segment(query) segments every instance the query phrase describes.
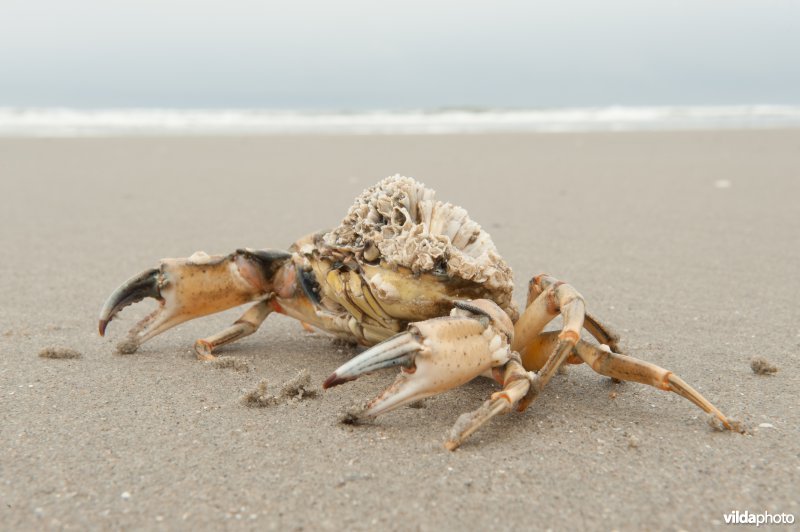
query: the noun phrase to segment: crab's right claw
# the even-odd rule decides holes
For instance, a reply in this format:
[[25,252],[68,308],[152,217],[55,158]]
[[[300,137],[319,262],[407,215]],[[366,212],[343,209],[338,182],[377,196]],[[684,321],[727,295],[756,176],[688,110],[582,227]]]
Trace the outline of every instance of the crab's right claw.
[[443,392],[463,384],[480,375],[491,375],[491,370],[506,363],[510,356],[509,345],[512,326],[508,317],[492,301],[479,300],[466,302],[456,302],[456,307],[449,317],[437,318],[411,324],[407,331],[385,341],[364,352],[339,368],[326,380],[323,386],[329,388],[382,368],[399,366],[403,369],[394,382],[385,391],[368,403],[365,409],[358,417],[374,417],[415,401]]
[[422,348],[421,338],[414,332],[406,332],[397,335],[363,352],[340,367],[323,382],[323,388],[327,389],[354,380],[360,376],[385,368],[399,366],[407,371],[414,367],[415,356]]
[[[293,275],[293,268],[282,268],[292,256],[288,253],[272,251],[255,251],[243,249],[226,256],[209,256],[201,252],[196,253],[187,259],[164,259],[158,267],[147,270],[129,280],[114,291],[101,310],[98,329],[101,336],[105,334],[108,325],[124,307],[149,297],[157,300],[159,304],[157,309],[138,323],[129,331],[127,340],[120,347],[127,352],[133,352],[143,342],[185,321],[224,310],[266,297],[275,290],[276,279],[282,276]],[[281,279],[281,286],[291,284],[291,280]]]

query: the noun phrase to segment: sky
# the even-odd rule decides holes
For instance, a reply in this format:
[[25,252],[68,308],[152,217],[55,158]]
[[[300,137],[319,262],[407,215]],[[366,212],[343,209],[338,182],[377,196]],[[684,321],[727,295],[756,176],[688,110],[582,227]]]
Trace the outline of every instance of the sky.
[[594,106],[800,104],[800,0],[555,0],[551,1],[341,0],[276,2],[268,0],[23,0],[0,0],[0,107],[49,107],[103,108],[114,107],[241,108],[336,110],[398,109],[587,107]]

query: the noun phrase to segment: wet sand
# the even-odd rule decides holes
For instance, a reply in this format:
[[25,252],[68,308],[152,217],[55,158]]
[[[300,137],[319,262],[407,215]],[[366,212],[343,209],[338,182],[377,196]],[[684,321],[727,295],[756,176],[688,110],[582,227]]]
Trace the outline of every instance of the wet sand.
[[[5,529],[421,529],[709,529],[732,510],[800,514],[800,438],[798,405],[800,217],[800,131],[434,136],[291,136],[228,138],[0,139],[0,240],[5,258],[0,264],[0,528]],[[437,197],[464,206],[488,231],[514,270],[520,303],[529,277],[544,271],[571,282],[585,296],[590,310],[618,330],[625,352],[674,370],[725,412],[747,422],[754,430],[747,436],[712,431],[702,412],[681,397],[636,384],[615,384],[582,365],[556,377],[529,411],[497,418],[454,454],[442,449],[443,438],[460,413],[477,408],[495,387],[481,380],[359,427],[336,421],[352,402],[373,397],[394,378],[394,371],[373,375],[303,400],[247,409],[239,399],[266,377],[271,392],[306,368],[315,386],[355,352],[282,317],[271,317],[258,333],[223,351],[247,363],[222,367],[196,361],[191,350],[194,340],[225,328],[242,310],[233,310],[172,329],[124,357],[113,346],[153,304],[127,308],[102,340],[96,333],[97,313],[108,294],[125,279],[166,257],[187,256],[197,250],[223,254],[240,247],[284,247],[305,233],[336,225],[360,190],[395,172],[413,176],[439,191]],[[41,358],[37,354],[48,345],[78,350],[80,359]],[[753,357],[763,357],[780,369],[775,375],[755,375],[749,366]]]

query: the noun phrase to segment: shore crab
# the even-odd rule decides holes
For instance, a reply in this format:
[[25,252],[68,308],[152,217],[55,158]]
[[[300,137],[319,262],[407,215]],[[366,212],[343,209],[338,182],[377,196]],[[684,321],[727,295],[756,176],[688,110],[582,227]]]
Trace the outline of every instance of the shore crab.
[[[322,384],[326,389],[381,369],[399,366],[400,372],[393,384],[366,405],[355,417],[373,417],[463,384],[480,375],[495,379],[501,387],[479,409],[459,416],[444,445],[451,451],[496,414],[527,408],[563,363],[586,363],[598,373],[619,380],[639,382],[681,395],[714,417],[728,430],[741,429],[675,373],[619,352],[617,336],[585,310],[584,298],[571,286],[543,273],[530,280],[525,309],[520,313],[512,298],[512,270],[498,253],[489,235],[460,208],[434,199],[434,191],[412,179],[394,175],[363,191],[338,227],[302,238],[285,251],[240,249],[226,256],[210,256],[200,251],[186,259],[163,259],[159,265],[128,280],[113,292],[100,312],[99,333],[104,336],[108,324],[123,307],[149,297],[159,300],[159,307],[130,330],[123,348],[131,352],[147,340],[183,322],[250,302],[254,303],[234,324],[217,334],[196,341],[195,350],[199,359],[213,359],[217,348],[254,333],[273,311],[299,319],[305,326],[370,347],[340,367]],[[563,323],[560,330],[545,331],[545,327],[559,314]],[[580,338],[584,328],[598,343]]]

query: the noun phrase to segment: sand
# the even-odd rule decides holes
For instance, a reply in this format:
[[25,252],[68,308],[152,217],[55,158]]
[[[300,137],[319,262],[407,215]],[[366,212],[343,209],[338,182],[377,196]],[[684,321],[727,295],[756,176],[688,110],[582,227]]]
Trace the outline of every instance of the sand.
[[[340,529],[467,530],[530,527],[538,529],[708,529],[732,511],[800,513],[800,440],[798,403],[800,218],[800,131],[428,136],[287,136],[239,138],[0,139],[0,240],[5,258],[0,264],[0,527],[4,529]],[[145,344],[133,355],[119,356],[114,346],[152,304],[127,308],[102,340],[96,333],[98,310],[115,286],[164,257],[187,256],[198,250],[221,254],[241,247],[285,247],[299,236],[337,223],[361,189],[394,172],[414,176],[438,190],[439,197],[461,205],[488,230],[516,273],[517,300],[522,302],[529,276],[546,271],[575,285],[586,297],[590,310],[618,330],[625,351],[673,370],[727,412],[753,427],[750,436],[712,431],[700,410],[678,396],[635,384],[615,384],[583,366],[555,377],[528,412],[497,418],[454,454],[443,449],[443,439],[460,413],[477,408],[495,388],[482,380],[366,424],[345,425],[337,421],[350,405],[373,397],[395,377],[391,370],[310,397],[261,408],[245,408],[239,399],[267,378],[274,390],[306,368],[315,387],[354,353],[282,316],[271,317],[258,333],[223,350],[250,366],[248,372],[198,362],[192,354],[193,340],[217,332],[238,317],[240,309],[188,323]],[[40,359],[38,352],[49,345],[80,351],[80,359]],[[750,371],[753,357],[764,357],[781,370],[765,378]]]

